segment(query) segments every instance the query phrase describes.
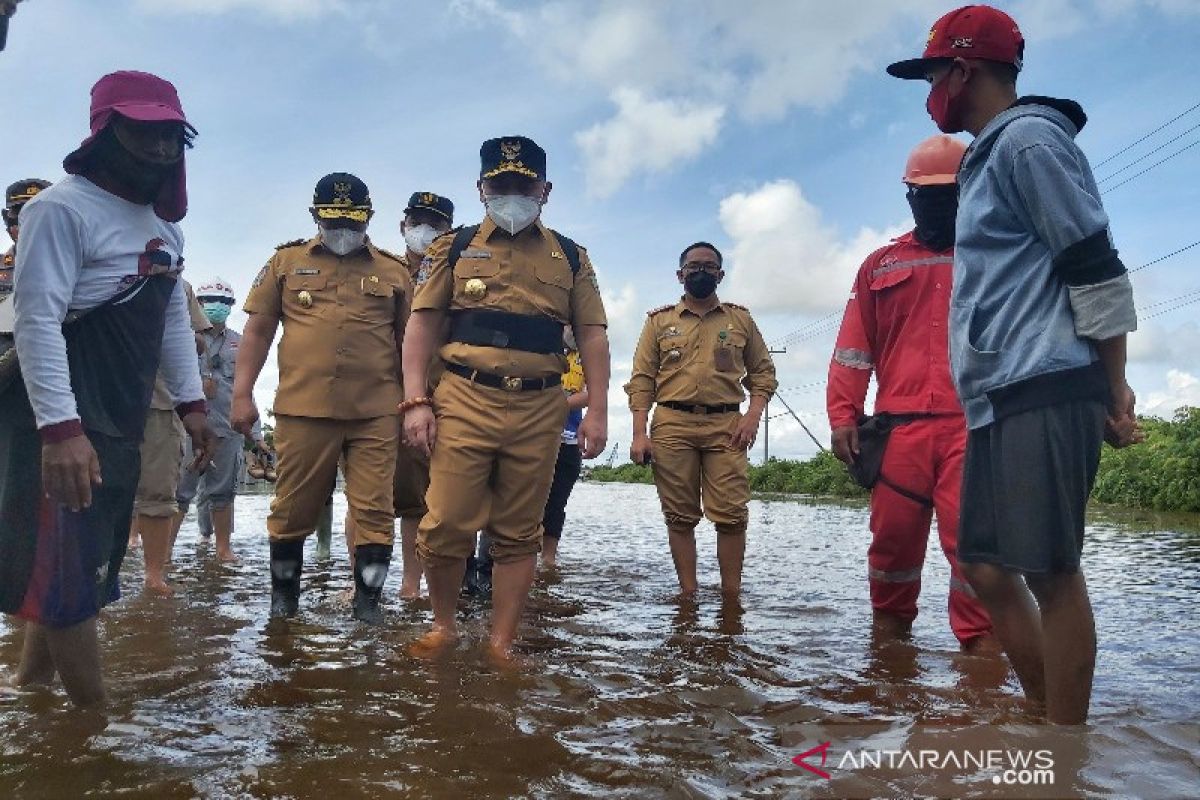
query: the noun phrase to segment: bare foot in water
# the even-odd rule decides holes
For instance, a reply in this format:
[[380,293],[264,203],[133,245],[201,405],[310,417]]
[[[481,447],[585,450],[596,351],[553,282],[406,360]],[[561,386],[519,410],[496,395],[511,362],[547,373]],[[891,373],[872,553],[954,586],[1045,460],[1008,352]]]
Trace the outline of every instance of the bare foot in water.
[[235,563],[240,560],[236,554],[230,549],[226,549],[224,550],[218,550],[216,557],[219,562],[230,563]]
[[146,591],[160,596],[167,597],[171,596],[176,592],[175,588],[161,579],[146,579],[144,586]]
[[502,672],[523,672],[532,671],[536,663],[530,658],[516,653],[511,645],[503,645],[495,643],[489,643],[486,649],[487,660],[492,667]]
[[420,659],[429,661],[437,659],[449,652],[457,644],[458,638],[457,632],[435,627],[412,643],[408,649],[410,655]]

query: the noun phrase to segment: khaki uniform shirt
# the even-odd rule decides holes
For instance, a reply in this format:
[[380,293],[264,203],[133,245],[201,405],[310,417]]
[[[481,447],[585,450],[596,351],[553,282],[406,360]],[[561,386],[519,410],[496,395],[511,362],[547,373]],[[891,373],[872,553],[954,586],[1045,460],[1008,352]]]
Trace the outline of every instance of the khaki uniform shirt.
[[14,270],[15,260],[15,246],[6,251],[0,259],[0,301],[12,293],[13,289]]
[[[451,271],[447,256],[454,237],[452,232],[433,241],[419,267],[413,310],[436,310],[446,312],[471,309],[489,309],[529,315],[544,315],[573,326],[608,324],[595,275],[587,253],[580,247],[580,269],[574,276],[556,237],[538,221],[511,238],[486,217]],[[500,376],[528,378],[543,378],[562,374],[567,368],[566,356],[448,342],[440,350],[440,356],[448,362]],[[471,279],[483,280],[487,292],[477,300],[468,296],[464,288]]]
[[[192,332],[199,332],[211,328],[211,324],[205,315],[197,300],[190,284],[184,280],[183,285],[187,298]],[[166,386],[161,367],[155,381],[150,408],[157,410],[171,410],[175,408],[175,404]]]
[[264,315],[283,321],[283,334],[278,347],[279,384],[274,405],[275,413],[295,416],[340,419],[363,419],[395,414],[402,398],[397,340],[405,324],[413,286],[402,259],[369,243],[342,258],[323,247],[319,238],[282,244],[256,278],[244,305],[245,312]]
[[747,309],[732,303],[719,303],[701,317],[688,310],[682,301],[650,311],[635,352],[631,378],[625,387],[631,411],[649,410],[654,403],[668,401],[692,404],[715,405],[741,403],[745,398],[744,387],[754,396],[770,398],[778,386],[774,366],[763,338]]

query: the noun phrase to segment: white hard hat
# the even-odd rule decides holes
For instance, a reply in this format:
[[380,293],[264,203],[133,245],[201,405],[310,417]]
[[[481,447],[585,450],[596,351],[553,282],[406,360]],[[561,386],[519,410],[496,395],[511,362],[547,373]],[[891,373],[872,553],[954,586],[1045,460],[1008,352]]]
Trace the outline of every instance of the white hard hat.
[[196,296],[202,303],[205,298],[217,298],[226,299],[231,302],[235,300],[235,295],[232,286],[222,278],[217,278],[203,283],[196,287]]

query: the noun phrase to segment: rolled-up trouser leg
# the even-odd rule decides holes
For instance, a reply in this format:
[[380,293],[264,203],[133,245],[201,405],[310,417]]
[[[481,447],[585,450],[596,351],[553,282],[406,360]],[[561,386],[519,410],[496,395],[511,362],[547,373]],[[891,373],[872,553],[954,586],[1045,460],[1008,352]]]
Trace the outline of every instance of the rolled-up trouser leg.
[[343,468],[346,494],[351,517],[355,526],[355,545],[376,544],[391,547],[394,535],[393,483],[399,443],[399,419],[396,414],[376,418],[347,422]]
[[498,454],[493,480],[493,503],[487,529],[493,541],[490,550],[494,563],[500,563],[539,553],[541,549],[542,519],[553,479],[563,419],[566,415],[566,399],[562,391],[555,387],[541,391],[514,393],[507,409],[506,435]]
[[652,471],[662,510],[668,528],[676,531],[693,530],[702,517],[701,500],[701,450],[695,436],[696,415],[661,406],[655,409],[651,427],[651,437],[653,450]]
[[706,415],[700,427],[703,432],[701,459],[701,483],[703,512],[721,534],[742,534],[746,532],[748,520],[748,504],[750,499],[749,468],[746,450],[730,448],[729,441],[741,418],[739,413]]
[[267,521],[268,532],[273,541],[296,539],[301,541],[314,530],[331,486],[335,481],[338,462],[343,448],[346,422],[337,420],[276,415],[275,441],[278,458],[278,480],[275,485],[275,494]]
[[427,511],[420,522],[417,541],[418,554],[423,561],[431,564],[466,559],[475,549],[477,532],[484,527],[491,512],[492,496],[491,477],[499,441],[494,437],[503,424],[503,407],[482,392],[486,390],[452,374],[448,374],[439,382],[434,396],[438,427],[430,467],[430,484],[426,496]]
[[[881,482],[872,489],[871,522],[872,540],[868,552],[868,572],[872,607],[907,621],[915,620],[921,584],[921,574],[933,510],[902,495]],[[884,457],[881,472],[889,481],[920,496],[931,497],[933,488],[933,442],[928,428],[921,422],[896,428],[891,434]]]

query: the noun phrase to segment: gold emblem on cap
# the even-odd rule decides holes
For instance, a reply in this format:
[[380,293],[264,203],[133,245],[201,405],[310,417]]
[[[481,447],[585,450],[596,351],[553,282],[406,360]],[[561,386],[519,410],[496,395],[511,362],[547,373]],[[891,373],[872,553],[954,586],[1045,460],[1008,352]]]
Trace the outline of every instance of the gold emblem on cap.
[[436,203],[436,195],[429,193],[423,193],[421,196],[421,203],[428,205],[432,205]]
[[515,160],[519,157],[521,149],[521,142],[517,140],[509,140],[507,141],[501,141],[500,146],[501,153],[505,159],[511,161]]
[[464,292],[468,298],[475,300],[483,299],[487,292],[487,285],[483,280],[476,278],[472,278],[465,283]]
[[313,304],[313,298],[310,292],[303,290],[298,293],[298,300],[301,306],[305,308],[310,308]]

